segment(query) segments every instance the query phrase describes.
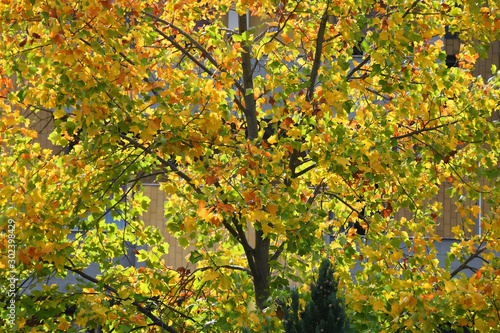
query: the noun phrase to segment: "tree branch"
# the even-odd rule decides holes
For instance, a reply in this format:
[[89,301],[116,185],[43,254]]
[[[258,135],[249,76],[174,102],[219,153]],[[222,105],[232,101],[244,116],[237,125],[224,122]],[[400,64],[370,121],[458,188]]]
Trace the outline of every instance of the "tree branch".
[[[160,22],[174,29],[188,39],[190,43],[196,47],[218,70],[222,72],[228,72],[221,68],[217,62],[212,56],[209,52],[187,33],[181,29],[177,27],[171,23],[160,18],[152,14],[145,11],[142,11],[143,14],[153,19],[158,22]],[[171,42],[171,38],[167,36],[159,29],[155,28],[155,31],[159,32],[165,38],[166,38]],[[243,88],[239,83],[235,81],[235,84],[240,91],[244,94]]]
[[[247,268],[241,266],[231,265],[218,265],[217,268],[225,268],[234,270],[238,270],[243,271],[252,276],[252,271]],[[207,266],[205,267],[199,268],[194,271],[193,273],[199,271],[204,271],[209,269],[213,269],[213,267],[211,266]]]
[[227,222],[225,218],[221,221],[224,226],[229,232],[238,242],[244,246],[243,242],[240,235],[238,231],[234,229],[228,221]]
[[[201,69],[214,78],[215,73],[211,71],[203,64],[192,55],[183,47],[178,43],[172,37],[168,36],[161,30],[155,27],[155,31],[171,43],[174,47],[180,51],[187,57],[192,61]],[[206,57],[212,62],[219,71],[227,73],[227,71],[220,67],[206,50],[190,36],[186,33],[178,28],[167,22],[149,13],[144,13],[151,17],[155,17],[158,21],[168,25],[177,30],[182,34],[188,38],[190,42],[194,44],[202,53]],[[245,90],[238,81],[233,78],[234,84],[243,96],[245,91]],[[247,110],[239,100],[235,98],[234,101],[245,115],[247,114]]]
[[294,173],[292,176],[292,178],[296,178],[299,177],[304,174],[313,169],[318,165],[316,164],[314,164],[302,170],[297,173]]
[[235,226],[239,236],[238,238],[244,249],[249,265],[251,271],[254,272],[256,268],[254,259],[253,255],[254,249],[248,242],[245,232],[242,227],[238,222],[234,222]]
[[425,127],[419,130],[414,131],[398,136],[391,137],[391,139],[400,139],[412,136],[419,134],[437,129],[450,125],[452,125],[458,122],[458,120],[456,120],[454,121],[449,123],[443,124],[436,126],[428,128],[425,128]]
[[[247,122],[248,139],[253,140],[258,137],[258,127],[256,111],[256,105],[254,95],[253,76],[251,62],[251,50],[248,44],[250,42],[245,42],[242,46],[244,51],[241,53],[243,76],[243,87],[244,89],[243,94],[245,103],[245,107],[244,111]],[[238,18],[239,30],[240,34],[244,34],[247,30],[247,16],[245,12],[243,15],[239,15]]]
[[271,255],[270,261],[277,260],[283,251],[284,249],[285,242],[283,242],[272,256]]
[[452,278],[458,274],[461,271],[465,269],[471,269],[473,268],[468,265],[473,259],[477,258],[481,258],[480,255],[487,249],[484,247],[477,250],[470,256],[458,267],[452,272],[450,274],[451,278]]
[[[225,69],[221,67],[208,51],[195,40],[187,33],[181,29],[177,27],[171,23],[164,20],[150,13],[143,11],[143,15],[144,14],[149,17],[154,19],[155,21],[160,22],[176,30],[188,39],[192,45],[193,45],[221,72],[228,73]],[[174,39],[164,33],[155,27],[155,31],[159,33],[163,37],[170,41],[173,45],[185,55],[198,65],[201,69],[208,73],[212,77],[214,77],[214,73],[212,72],[197,60],[184,48],[180,44],[176,43]],[[241,94],[245,94],[245,90],[237,80],[233,78],[234,84]],[[246,114],[246,109],[241,103],[241,102],[235,99],[235,101],[239,108]]]
[[371,60],[371,56],[369,55],[362,61],[346,75],[346,81],[349,81],[356,72],[364,65]]
[[328,20],[328,11],[329,3],[321,19],[318,35],[316,42],[316,48],[314,60],[309,80],[310,84],[308,88],[307,96],[306,101],[311,102],[314,95],[314,90],[321,62],[322,51],[323,47],[325,31]]
[[[131,302],[139,311],[152,320],[155,325],[165,330],[170,333],[179,333],[175,329],[168,325],[164,323],[161,319],[157,317],[150,311],[142,306],[137,301]],[[78,275],[95,284],[99,284],[99,280],[77,269],[72,268],[64,264],[64,268]],[[103,284],[103,288],[108,291],[112,293],[117,295],[118,291],[114,288],[106,284]]]
[[126,140],[131,143],[136,147],[141,149],[150,154],[155,155],[155,156],[163,165],[168,167],[180,177],[186,181],[198,194],[202,194],[202,191],[196,186],[192,183],[192,179],[187,175],[178,169],[175,165],[168,161],[162,158],[156,154],[150,149],[146,147],[137,141],[131,138],[124,134],[119,134],[122,139]]
[[324,192],[324,194],[329,195],[334,197],[340,201],[349,208],[353,211],[357,213],[358,217],[360,217],[363,221],[367,223],[368,227],[370,224],[370,222],[366,219],[362,213],[357,210],[344,200],[340,197],[334,193]]

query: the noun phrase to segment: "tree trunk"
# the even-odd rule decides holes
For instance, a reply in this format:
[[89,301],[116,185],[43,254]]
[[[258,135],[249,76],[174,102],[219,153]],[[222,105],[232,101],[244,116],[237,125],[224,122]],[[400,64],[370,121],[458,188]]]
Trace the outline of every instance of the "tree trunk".
[[257,307],[262,310],[266,307],[267,301],[270,295],[269,284],[270,275],[269,262],[270,241],[269,238],[265,237],[261,230],[255,230],[256,242],[254,250],[255,272],[252,272],[254,276],[254,283],[256,303]]
[[[258,125],[256,111],[256,106],[253,89],[254,89],[253,82],[253,77],[251,61],[250,47],[247,43],[243,43],[242,47],[244,51],[241,54],[243,74],[244,99],[245,103],[245,109],[244,111],[247,124],[248,139],[253,140],[257,138],[258,134]],[[239,16],[239,32],[242,34],[247,31],[247,15],[245,14]]]

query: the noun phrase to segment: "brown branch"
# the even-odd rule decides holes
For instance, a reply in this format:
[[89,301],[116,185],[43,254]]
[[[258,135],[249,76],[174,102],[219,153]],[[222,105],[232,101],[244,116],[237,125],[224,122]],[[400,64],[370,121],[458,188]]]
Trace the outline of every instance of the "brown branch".
[[171,43],[176,48],[192,61],[199,67],[208,74],[212,77],[214,77],[214,72],[211,71],[204,65],[192,55],[183,47],[178,43],[177,43],[173,37],[167,35],[162,31],[155,27],[154,30],[163,37]]
[[[170,326],[165,323],[161,319],[157,317],[149,310],[145,308],[139,303],[135,301],[131,303],[136,307],[138,311],[142,313],[150,319],[152,320],[155,325],[163,329],[164,329],[170,333],[178,333],[174,328]],[[95,284],[98,284],[100,281],[93,277],[77,269],[64,265],[64,268],[78,275]],[[103,284],[103,288],[108,291],[112,293],[117,295],[118,291],[114,288],[106,284]]]
[[[158,22],[162,23],[174,29],[188,39],[190,43],[196,47],[218,70],[222,72],[228,72],[221,68],[220,66],[210,53],[186,32],[169,22],[162,19],[152,14],[145,11],[142,11],[143,14],[153,19]],[[161,35],[171,41],[171,38],[166,36],[162,31],[156,28],[154,29],[158,32],[161,32]],[[240,91],[244,93],[243,88],[235,80],[235,84]]]
[[[349,81],[356,72],[363,66],[368,62],[370,61],[371,57],[369,54],[368,56],[354,68],[346,75],[346,81]],[[361,79],[367,77],[363,75],[363,76],[355,79]]]
[[398,136],[391,137],[391,139],[400,139],[416,135],[426,132],[441,128],[450,125],[452,125],[458,122],[458,120],[456,120],[454,121],[449,123],[443,124],[436,126],[428,128],[423,127],[425,128],[408,133]]
[[186,181],[198,194],[202,194],[202,191],[196,186],[192,183],[192,179],[187,175],[178,169],[175,165],[168,161],[162,158],[153,152],[150,148],[146,147],[137,141],[131,138],[124,134],[120,134],[120,137],[134,145],[137,148],[139,148],[148,153],[154,155],[160,163],[164,164],[163,165],[168,167],[180,177]]
[[277,38],[277,37],[283,30],[290,19],[296,11],[301,4],[302,3],[301,1],[297,1],[297,5],[294,8],[288,15],[286,19],[284,21],[282,26],[277,30],[266,44],[271,42],[275,39]]
[[344,200],[340,197],[334,193],[326,192],[323,193],[334,197],[340,201],[349,208],[353,211],[357,213],[358,217],[360,217],[363,221],[367,223],[368,227],[370,224],[370,223],[362,213],[357,210]]
[[[205,72],[211,76],[209,77],[215,78],[215,72],[210,71],[209,69],[192,55],[183,47],[178,43],[177,43],[173,37],[168,36],[162,31],[155,27],[154,30],[167,40],[177,49],[183,53],[183,55],[187,57],[197,65],[201,69]],[[241,94],[245,93],[244,89],[238,81],[233,78],[234,84]],[[239,100],[235,98],[234,101],[246,116],[247,110]],[[217,66],[216,67],[219,71],[227,73],[225,70]],[[190,36],[190,41],[194,41]],[[168,22],[161,20],[165,23],[168,24]],[[202,50],[203,55],[207,56],[206,55]],[[177,29],[179,28],[174,28]]]
[[238,222],[235,222],[234,224],[238,233],[238,237],[237,238],[240,243],[242,245],[246,255],[247,255],[247,259],[250,267],[250,269],[253,273],[256,269],[255,262],[253,256],[254,249],[248,242],[245,232],[242,227]]
[[[224,268],[228,269],[244,271],[245,272],[251,276],[252,274],[252,272],[247,268],[241,266],[231,265],[216,265],[217,268]],[[198,271],[204,271],[209,269],[213,269],[213,267],[211,266],[206,266],[208,267],[204,267],[196,269],[193,273],[197,272]]]
[[[242,44],[243,51],[241,54],[241,61],[243,73],[243,87],[244,89],[243,94],[245,103],[245,107],[244,111],[247,122],[248,139],[253,140],[258,137],[258,126],[256,110],[256,104],[254,94],[253,78],[251,60],[251,49],[247,42]],[[247,16],[245,12],[243,15],[239,15],[238,17],[239,31],[241,35],[247,32]]]
[[310,83],[306,97],[307,95],[306,101],[311,102],[314,95],[314,90],[321,62],[321,58],[322,54],[326,25],[328,21],[328,9],[329,3],[321,19],[319,28],[318,35],[316,42],[316,48],[315,55],[309,81]]
[[224,226],[237,241],[244,247],[246,247],[245,246],[241,237],[241,234],[231,226],[231,225],[225,218],[221,221]]
[[283,251],[284,249],[285,242],[283,242],[272,256],[271,255],[270,261],[277,260]]
[[302,170],[297,173],[293,173],[292,178],[296,178],[299,177],[304,174],[313,169],[318,165],[316,164],[314,164]]
[[473,268],[468,265],[473,259],[477,258],[481,258],[480,255],[481,254],[486,251],[486,247],[484,247],[477,250],[470,256],[458,267],[452,272],[450,274],[451,278],[452,278],[458,274],[461,271],[465,269],[471,269]]

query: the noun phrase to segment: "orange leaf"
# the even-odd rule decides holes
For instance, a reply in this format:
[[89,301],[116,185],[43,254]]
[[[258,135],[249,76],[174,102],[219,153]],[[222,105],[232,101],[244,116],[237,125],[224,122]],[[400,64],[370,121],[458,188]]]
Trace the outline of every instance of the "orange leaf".
[[273,96],[269,96],[268,100],[270,105],[274,106],[275,102],[275,100]]
[[386,210],[385,208],[382,212],[382,214],[384,217],[388,217],[393,211],[393,209],[391,204],[390,201],[387,205]]
[[149,123],[149,128],[154,129],[152,130],[157,130],[159,129],[161,124],[161,120],[157,118],[150,120]]
[[57,18],[58,16],[57,10],[54,8],[50,9],[49,10],[49,17],[53,18]]
[[114,1],[115,0],[103,0],[105,1],[100,1],[101,5],[105,7],[105,8],[109,10],[113,7]]
[[293,153],[294,149],[291,145],[285,144],[284,143],[283,148],[287,149],[290,153]]
[[207,185],[211,185],[217,183],[217,178],[213,176],[208,176],[205,181]]
[[58,329],[61,330],[65,331],[70,327],[71,327],[70,323],[66,322],[62,322],[64,323],[61,323],[58,325]]
[[286,45],[287,44],[288,44],[293,41],[293,39],[289,37],[286,33],[282,33],[284,34],[281,34],[281,36],[283,39]]
[[49,35],[49,36],[54,42],[58,44],[62,44],[64,40],[64,36],[58,32],[52,31]]
[[221,220],[216,216],[215,216],[211,219],[210,223],[216,227],[220,227],[219,226],[221,222]]
[[25,252],[19,252],[19,258],[23,263],[27,265],[29,264],[31,260],[30,257],[29,257],[25,254],[23,253]]
[[283,121],[283,125],[287,128],[289,129],[291,125],[295,123],[293,119],[289,117],[288,117]]
[[251,192],[246,192],[245,194],[244,192],[244,197],[247,203],[248,204],[253,202],[255,198],[255,193]]
[[271,215],[276,216],[276,214],[278,210],[278,206],[273,204],[269,204],[267,207],[267,209]]

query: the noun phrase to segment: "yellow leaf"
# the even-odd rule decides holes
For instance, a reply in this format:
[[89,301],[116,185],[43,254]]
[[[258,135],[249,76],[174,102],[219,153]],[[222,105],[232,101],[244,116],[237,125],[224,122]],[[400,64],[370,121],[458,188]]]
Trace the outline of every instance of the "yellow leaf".
[[344,167],[346,167],[349,162],[349,160],[343,157],[337,157],[336,159],[338,163],[342,165]]
[[185,218],[183,222],[184,222],[183,224],[187,233],[190,233],[196,230],[196,225],[195,221],[196,221],[194,217],[191,217],[189,216]]
[[316,229],[315,232],[315,237],[317,238],[321,238],[323,237],[323,233],[320,229]]
[[260,323],[258,322],[260,321],[258,316],[253,312],[251,312],[248,316],[248,318],[252,323],[256,324]]
[[220,287],[223,289],[229,289],[231,286],[231,280],[228,276],[224,275],[220,277]]
[[372,304],[372,308],[376,311],[380,311],[387,312],[387,311],[383,302],[379,300],[377,300]]
[[130,127],[130,131],[134,133],[136,135],[137,135],[141,132],[138,126],[136,125],[134,125]]
[[57,119],[61,118],[66,115],[66,113],[63,108],[55,110],[53,114],[55,119]]
[[262,230],[265,235],[266,235],[271,232],[272,232],[273,228],[270,226],[269,225],[267,222],[264,222],[260,225],[262,225]]
[[222,121],[220,117],[219,117],[215,114],[210,114],[210,116],[206,119],[205,120],[205,125],[207,130],[214,132],[218,131],[222,126]]
[[54,255],[52,260],[56,267],[60,267],[64,265],[66,257],[62,255]]
[[444,281],[445,287],[446,292],[450,292],[454,291],[456,287],[454,283],[453,282],[449,280],[446,280]]
[[389,37],[391,37],[389,32],[387,31],[382,31],[380,34],[380,40],[387,40],[391,38]]
[[118,294],[119,298],[124,299],[128,298],[128,291],[124,289],[125,290],[122,290],[118,291]]
[[212,281],[216,279],[220,278],[221,275],[220,272],[212,270],[208,270],[202,275],[204,275],[204,279],[208,281]]
[[265,53],[269,53],[274,50],[276,46],[276,42],[272,41],[274,42],[266,43],[266,45],[264,47],[264,51]]
[[253,301],[249,301],[247,305],[247,314],[249,314],[257,310],[256,305]]
[[471,211],[475,218],[477,218],[480,212],[481,212],[481,208],[479,206],[475,205],[476,206],[471,207]]

